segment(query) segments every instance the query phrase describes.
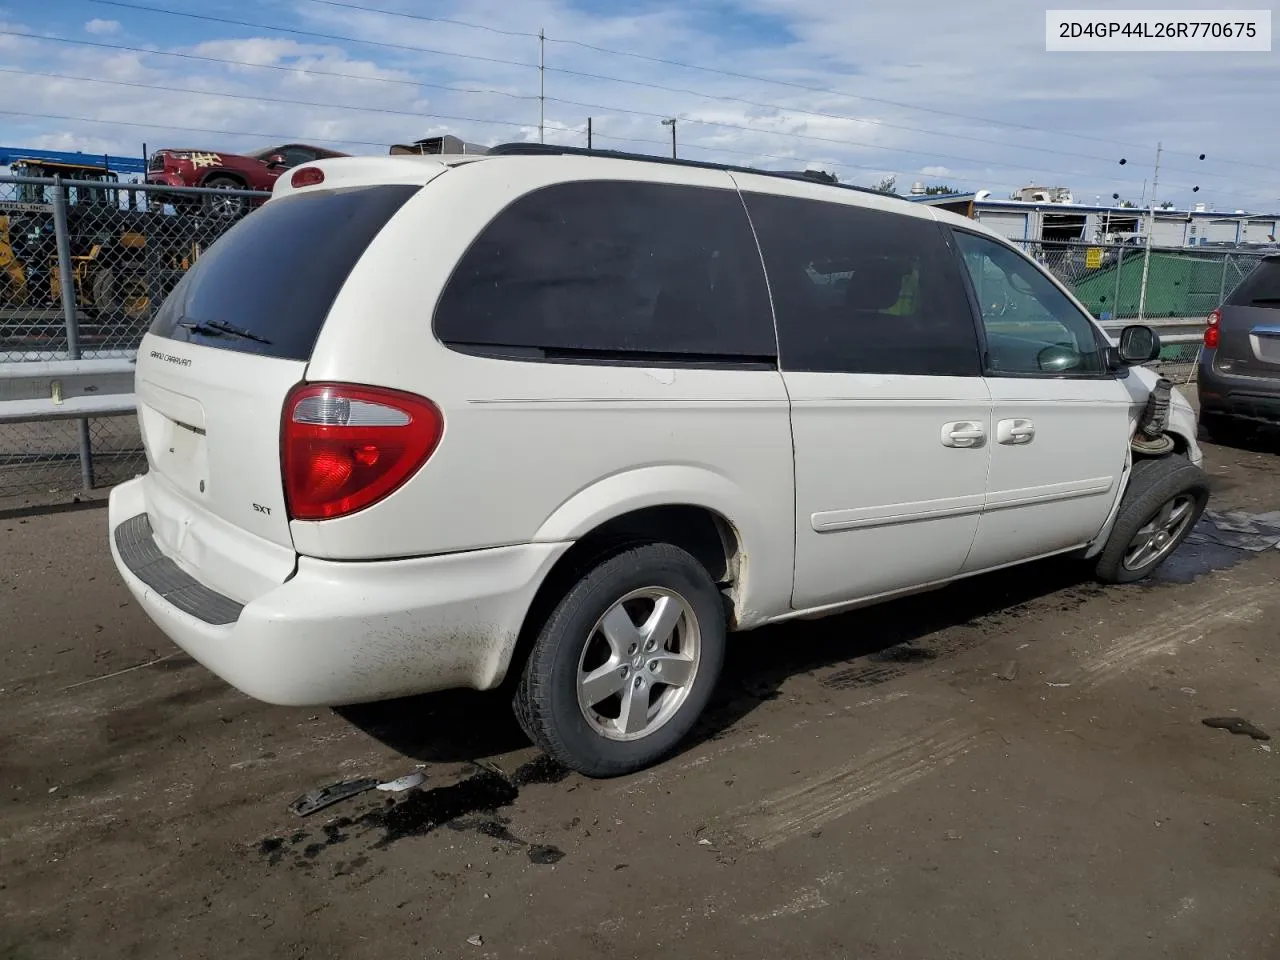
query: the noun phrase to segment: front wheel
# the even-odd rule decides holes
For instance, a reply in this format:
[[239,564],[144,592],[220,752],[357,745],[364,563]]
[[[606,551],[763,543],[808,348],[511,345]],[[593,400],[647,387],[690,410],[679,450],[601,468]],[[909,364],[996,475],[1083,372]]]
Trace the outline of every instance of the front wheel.
[[522,728],[540,748],[563,765],[592,777],[616,776],[648,767],[669,753],[690,730],[710,698],[723,664],[726,624],[720,592],[703,566],[687,552],[670,544],[646,544],[619,553],[586,573],[565,595],[541,628],[516,693],[514,707]]
[[1181,456],[1172,456],[1135,462],[1112,530],[1097,562],[1096,575],[1100,580],[1110,583],[1130,583],[1146,577],[1171,555],[1189,534],[1207,505],[1209,494],[1208,478],[1203,471]]
[[[248,210],[248,199],[242,196],[204,194],[203,199],[204,207],[211,215],[226,219],[235,219],[240,217]],[[244,186],[232,177],[214,176],[205,181],[204,187],[219,190],[243,190]]]

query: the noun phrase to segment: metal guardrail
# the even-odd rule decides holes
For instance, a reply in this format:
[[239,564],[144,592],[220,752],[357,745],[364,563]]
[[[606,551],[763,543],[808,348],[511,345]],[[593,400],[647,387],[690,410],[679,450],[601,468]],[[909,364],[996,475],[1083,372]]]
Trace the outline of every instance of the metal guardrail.
[[20,363],[0,364],[0,424],[32,422],[36,421],[129,415],[137,411],[133,389],[135,361],[131,359],[66,359],[31,361]]

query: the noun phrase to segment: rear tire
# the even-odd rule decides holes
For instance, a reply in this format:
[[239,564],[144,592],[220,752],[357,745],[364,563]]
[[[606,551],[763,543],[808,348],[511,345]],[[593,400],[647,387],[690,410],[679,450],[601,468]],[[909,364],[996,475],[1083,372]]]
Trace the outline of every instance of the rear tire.
[[1204,510],[1209,498],[1208,475],[1183,457],[1172,455],[1162,458],[1136,461],[1113,527],[1104,548],[1098,557],[1095,571],[1097,578],[1107,583],[1130,583],[1147,577],[1173,553],[1191,531]]
[[514,710],[522,728],[542,750],[563,765],[590,777],[609,777],[630,773],[651,765],[670,753],[692,728],[710,698],[724,662],[726,619],[721,595],[706,569],[689,553],[668,543],[635,546],[605,560],[584,574],[564,595],[541,627],[514,697]]
[[92,294],[94,307],[100,312],[106,313],[118,310],[120,306],[117,294],[114,272],[109,268],[103,268],[94,273],[92,281]]

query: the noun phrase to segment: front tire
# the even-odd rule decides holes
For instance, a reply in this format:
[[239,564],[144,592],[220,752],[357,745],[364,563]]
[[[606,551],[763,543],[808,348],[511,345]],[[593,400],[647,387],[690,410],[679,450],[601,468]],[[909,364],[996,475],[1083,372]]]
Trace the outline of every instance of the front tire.
[[542,626],[516,692],[514,708],[522,728],[540,748],[558,762],[587,776],[608,777],[630,773],[655,763],[671,752],[690,730],[710,699],[724,661],[726,619],[720,592],[703,566],[690,554],[674,545],[659,543],[633,547],[598,564],[569,589]]
[[1105,583],[1130,583],[1147,577],[1173,553],[1191,531],[1205,509],[1209,496],[1209,481],[1204,472],[1181,456],[1171,455],[1159,459],[1139,460],[1134,463],[1129,483],[1107,542],[1097,561],[1096,576]]

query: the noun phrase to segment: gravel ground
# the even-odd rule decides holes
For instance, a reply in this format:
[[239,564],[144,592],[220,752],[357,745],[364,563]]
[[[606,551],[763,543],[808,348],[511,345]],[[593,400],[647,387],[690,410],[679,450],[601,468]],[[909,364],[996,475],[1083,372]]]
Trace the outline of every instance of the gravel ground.
[[[445,694],[338,712],[267,707],[239,695],[178,652],[133,605],[110,565],[101,506],[0,513],[0,959],[80,958],[647,957],[674,947],[696,957],[1273,958],[1280,956],[1280,745],[1204,726],[1203,718],[1235,714],[1280,735],[1280,554],[1186,546],[1152,583],[1103,589],[1071,562],[1038,563],[869,611],[737,636],[719,695],[693,740],[666,764],[636,777],[592,782],[542,763],[518,732],[500,695]],[[1274,444],[1247,451],[1206,446],[1217,508],[1280,509],[1280,461]],[[304,819],[287,808],[302,791],[346,777],[394,777],[421,770],[427,781],[410,795],[364,794]]]

